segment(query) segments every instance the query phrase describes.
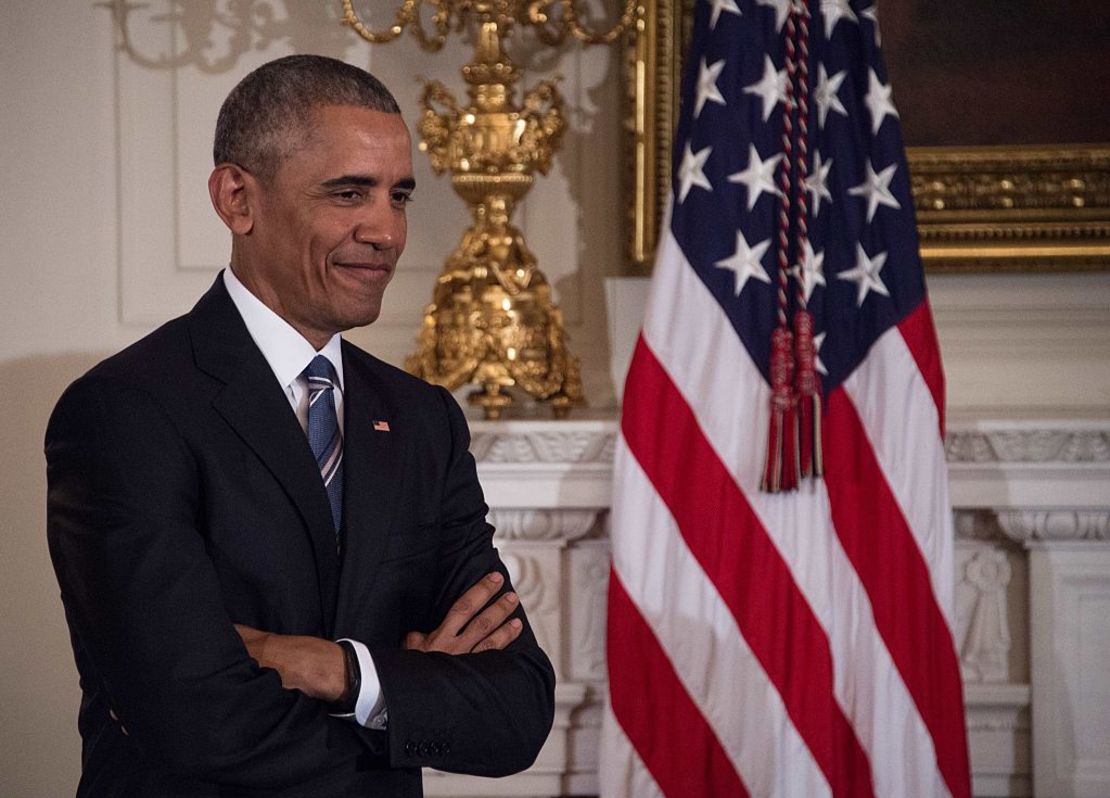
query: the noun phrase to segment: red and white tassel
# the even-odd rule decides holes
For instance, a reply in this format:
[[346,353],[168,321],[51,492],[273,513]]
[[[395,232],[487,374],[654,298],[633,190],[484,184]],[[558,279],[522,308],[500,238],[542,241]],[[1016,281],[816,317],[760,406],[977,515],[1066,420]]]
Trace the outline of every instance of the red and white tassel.
[[773,332],[770,370],[772,383],[771,410],[767,451],[761,488],[765,492],[777,492],[795,490],[800,482],[798,439],[798,425],[794,379],[795,363],[793,343],[793,335],[787,327],[779,326]]
[[819,477],[824,474],[822,450],[821,429],[822,400],[821,395],[821,383],[816,371],[816,350],[813,338],[813,319],[808,310],[799,310],[794,315],[794,353],[796,360],[795,386],[799,435],[799,470],[802,477]]

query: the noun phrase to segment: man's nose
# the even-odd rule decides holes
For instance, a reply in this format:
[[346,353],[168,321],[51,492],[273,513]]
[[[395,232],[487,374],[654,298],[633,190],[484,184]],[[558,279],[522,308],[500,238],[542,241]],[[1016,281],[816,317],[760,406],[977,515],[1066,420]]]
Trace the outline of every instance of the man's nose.
[[354,231],[354,239],[360,243],[372,245],[377,249],[390,249],[396,247],[402,232],[403,220],[398,218],[398,214],[391,208],[372,208],[366,211]]

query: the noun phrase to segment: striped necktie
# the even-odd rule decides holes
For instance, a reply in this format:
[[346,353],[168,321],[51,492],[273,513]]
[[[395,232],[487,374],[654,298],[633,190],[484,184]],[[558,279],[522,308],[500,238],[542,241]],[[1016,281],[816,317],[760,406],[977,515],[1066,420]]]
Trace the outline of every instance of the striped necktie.
[[343,497],[343,447],[342,436],[338,422],[333,392],[337,387],[337,375],[330,361],[322,355],[317,355],[303,372],[308,384],[308,415],[306,432],[311,450],[317,462],[327,492],[337,537],[341,526]]

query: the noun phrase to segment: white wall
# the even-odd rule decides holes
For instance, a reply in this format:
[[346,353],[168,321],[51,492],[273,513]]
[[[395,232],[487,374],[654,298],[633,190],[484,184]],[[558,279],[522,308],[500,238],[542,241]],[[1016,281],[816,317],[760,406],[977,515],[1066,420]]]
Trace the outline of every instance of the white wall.
[[[0,666],[0,795],[36,797],[72,794],[80,768],[75,720],[79,696],[61,608],[45,544],[42,436],[51,407],[64,386],[89,366],[190,305],[221,264],[227,237],[208,212],[204,192],[210,131],[219,100],[240,75],[264,59],[297,49],[347,56],[375,71],[394,89],[412,121],[419,87],[413,75],[439,76],[458,90],[461,81],[451,76],[467,52],[459,43],[435,57],[420,53],[410,36],[373,52],[336,26],[333,3],[289,3],[297,15],[289,20],[280,0],[262,4],[279,12],[268,46],[216,66],[193,63],[175,72],[143,66],[117,49],[110,11],[90,0],[39,3],[5,0],[0,6],[0,374],[6,400],[0,428],[4,464],[0,484]],[[1110,272],[1092,275],[943,277],[930,282],[948,367],[952,408],[965,416],[1110,415]],[[554,66],[565,73],[571,125],[559,164],[535,191],[519,219],[565,310],[574,351],[581,355],[588,397],[595,406],[611,405],[609,314],[634,321],[637,304],[606,308],[603,280],[619,271],[621,209],[618,194],[616,61],[601,49],[582,55],[575,51]],[[410,244],[381,322],[351,338],[397,362],[409,350],[436,271],[467,220],[461,205],[417,153],[418,200],[413,208]],[[138,54],[156,55],[166,34],[147,14],[136,28]],[[215,26],[213,54],[222,53],[227,31]]]

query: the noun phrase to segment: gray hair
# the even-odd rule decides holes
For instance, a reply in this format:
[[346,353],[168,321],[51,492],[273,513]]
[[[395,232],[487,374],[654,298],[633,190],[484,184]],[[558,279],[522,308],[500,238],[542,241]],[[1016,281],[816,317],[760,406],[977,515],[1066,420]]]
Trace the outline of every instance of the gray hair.
[[264,181],[272,180],[277,171],[278,165],[293,147],[307,139],[311,132],[312,116],[319,107],[334,105],[357,106],[388,113],[400,113],[400,108],[390,91],[374,76],[362,69],[332,58],[316,55],[290,55],[267,63],[248,74],[229,94],[222,105],[217,120],[213,149],[214,164],[232,162],[248,170]]

